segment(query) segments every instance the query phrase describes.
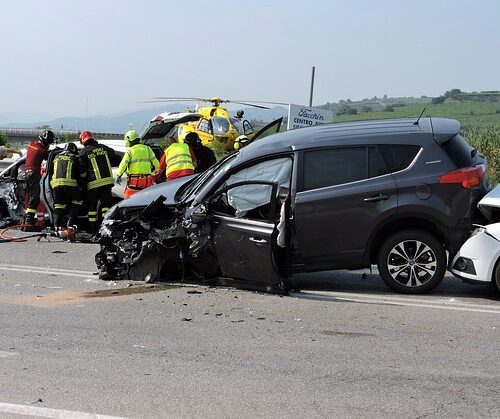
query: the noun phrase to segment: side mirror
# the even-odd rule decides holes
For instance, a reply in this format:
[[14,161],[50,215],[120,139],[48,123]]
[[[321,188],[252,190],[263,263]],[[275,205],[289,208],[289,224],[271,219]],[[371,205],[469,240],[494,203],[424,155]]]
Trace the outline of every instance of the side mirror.
[[191,215],[191,222],[194,224],[198,224],[206,220],[207,213],[205,205],[202,204],[195,208]]

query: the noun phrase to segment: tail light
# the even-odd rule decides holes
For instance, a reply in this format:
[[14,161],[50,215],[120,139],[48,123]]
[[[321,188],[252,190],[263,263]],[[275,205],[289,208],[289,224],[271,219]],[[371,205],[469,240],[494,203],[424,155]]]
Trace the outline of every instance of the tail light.
[[439,183],[444,184],[460,184],[463,188],[468,189],[475,187],[481,184],[483,179],[484,174],[484,170],[482,166],[478,166],[472,167],[458,169],[447,173],[439,177]]

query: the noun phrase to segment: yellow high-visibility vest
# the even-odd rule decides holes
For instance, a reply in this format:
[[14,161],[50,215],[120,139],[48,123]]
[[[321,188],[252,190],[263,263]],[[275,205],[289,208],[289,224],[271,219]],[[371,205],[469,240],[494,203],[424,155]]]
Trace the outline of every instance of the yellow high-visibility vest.
[[127,149],[127,150],[122,159],[118,169],[117,176],[121,176],[126,171],[129,175],[136,174],[148,175],[158,168],[159,163],[152,149],[148,146],[144,144],[137,144]]
[[170,173],[181,170],[190,169],[194,171],[194,166],[191,155],[190,150],[188,145],[184,143],[173,143],[165,150],[166,174],[167,178]]

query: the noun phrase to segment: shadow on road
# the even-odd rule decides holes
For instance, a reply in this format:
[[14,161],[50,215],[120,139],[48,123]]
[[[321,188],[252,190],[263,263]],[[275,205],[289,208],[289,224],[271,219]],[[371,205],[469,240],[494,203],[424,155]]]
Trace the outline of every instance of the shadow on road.
[[[359,271],[349,272],[351,271],[337,271],[321,272],[305,274],[300,274],[293,277],[292,282],[293,286],[300,290],[330,291],[363,293],[377,295],[402,295],[393,291],[386,285],[378,274],[363,273]],[[489,284],[471,284],[465,283],[450,275],[447,274],[439,286],[426,295],[430,296],[445,297],[481,298],[496,301],[500,301],[500,292],[493,286]]]

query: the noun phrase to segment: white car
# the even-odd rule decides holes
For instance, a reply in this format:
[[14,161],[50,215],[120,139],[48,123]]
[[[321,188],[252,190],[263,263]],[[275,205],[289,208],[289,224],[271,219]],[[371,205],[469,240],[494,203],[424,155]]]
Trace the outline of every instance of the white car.
[[[494,222],[485,226],[478,226],[471,236],[463,245],[452,261],[450,271],[457,277],[467,282],[490,283],[495,284],[500,291],[500,222]],[[500,221],[500,184],[491,191],[479,202],[478,206],[487,219],[491,221]]]

